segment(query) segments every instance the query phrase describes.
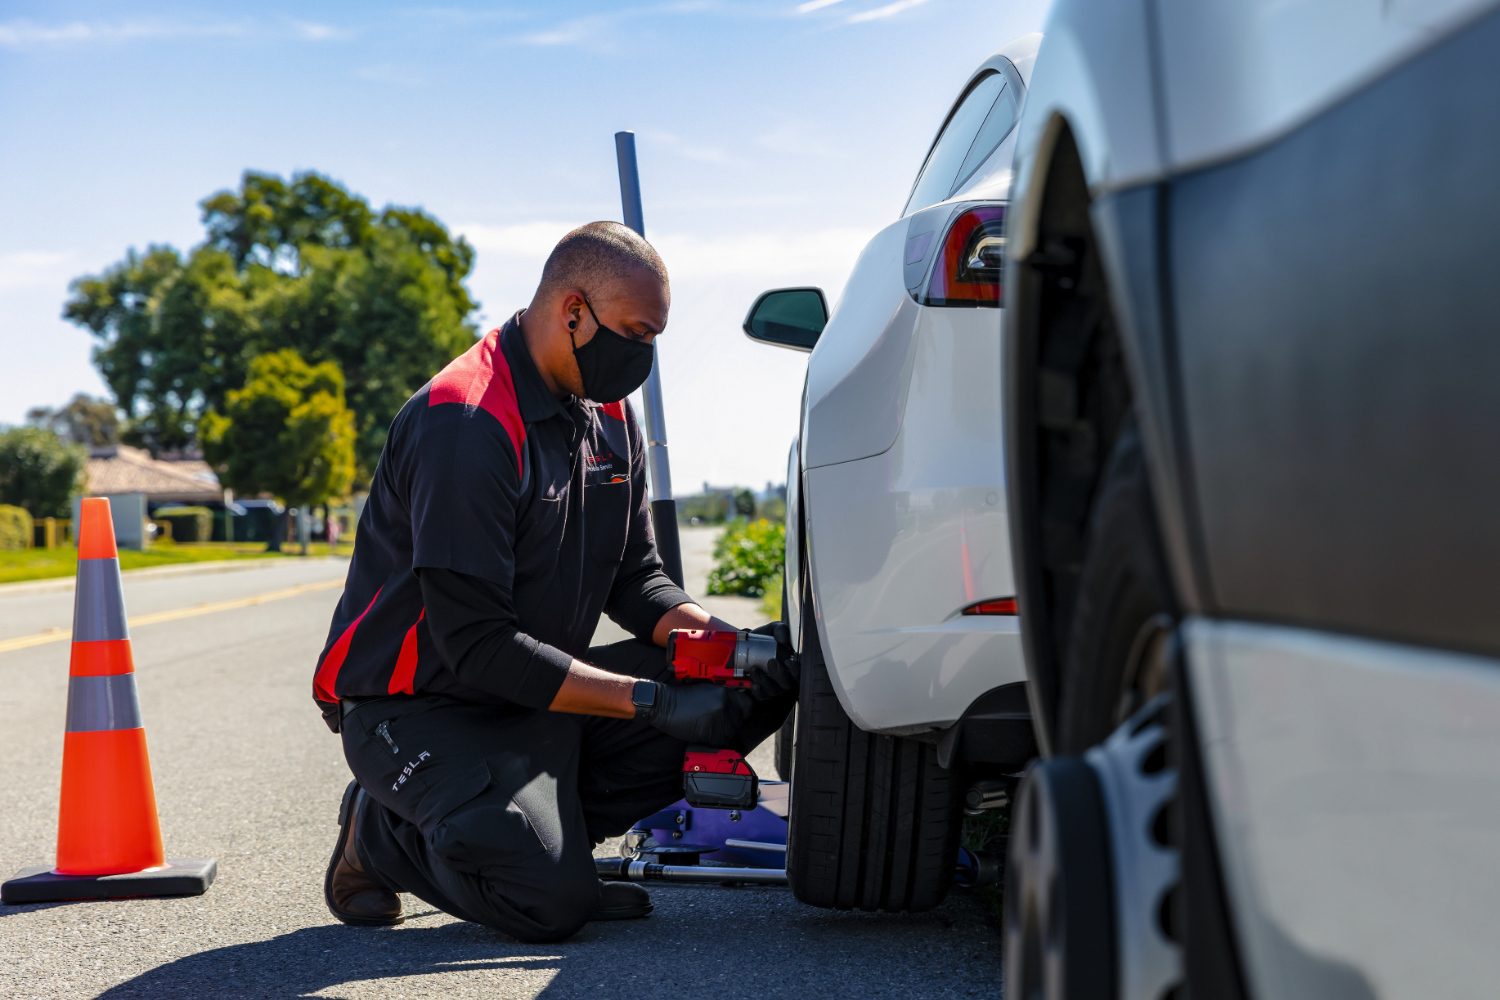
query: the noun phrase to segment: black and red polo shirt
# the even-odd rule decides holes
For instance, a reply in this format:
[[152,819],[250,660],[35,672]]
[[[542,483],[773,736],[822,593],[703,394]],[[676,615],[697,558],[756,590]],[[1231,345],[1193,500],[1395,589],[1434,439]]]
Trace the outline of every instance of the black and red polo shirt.
[[312,690],[332,728],[338,726],[340,699],[424,693],[542,708],[550,704],[573,658],[582,658],[603,612],[636,636],[647,639],[664,612],[691,599],[663,573],[650,527],[642,436],[628,402],[600,405],[577,399],[559,400],[546,389],[523,340],[518,314],[452,362],[407,402],[392,423],[359,524],[346,584],[315,672]]

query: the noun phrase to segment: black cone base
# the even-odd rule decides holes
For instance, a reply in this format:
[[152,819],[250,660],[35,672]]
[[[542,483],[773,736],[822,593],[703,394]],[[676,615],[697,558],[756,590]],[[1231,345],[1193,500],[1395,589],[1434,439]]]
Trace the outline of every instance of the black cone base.
[[0,885],[0,902],[11,905],[48,902],[202,895],[213,881],[218,868],[215,859],[169,859],[161,869],[126,874],[99,876],[58,875],[46,866],[36,866],[23,869],[12,879]]

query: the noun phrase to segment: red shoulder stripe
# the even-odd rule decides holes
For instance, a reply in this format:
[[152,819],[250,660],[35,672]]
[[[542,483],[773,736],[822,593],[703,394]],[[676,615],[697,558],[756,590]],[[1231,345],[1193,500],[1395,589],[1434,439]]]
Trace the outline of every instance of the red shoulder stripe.
[[518,477],[521,473],[526,435],[510,367],[499,344],[500,329],[491,331],[466,352],[451,362],[432,380],[429,391],[429,407],[452,403],[482,409],[499,421],[509,437],[515,451]]

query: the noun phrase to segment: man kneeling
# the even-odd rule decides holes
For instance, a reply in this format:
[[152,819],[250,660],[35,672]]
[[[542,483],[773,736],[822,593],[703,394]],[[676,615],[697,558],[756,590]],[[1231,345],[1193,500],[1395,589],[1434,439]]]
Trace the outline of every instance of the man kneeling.
[[[756,677],[752,694],[705,684],[675,686],[662,647],[673,628],[732,628],[709,615],[663,573],[649,523],[643,439],[626,397],[646,379],[671,299],[665,266],[652,247],[623,225],[595,222],[570,233],[553,249],[531,304],[447,366],[404,405],[392,423],[360,521],[346,585],[315,673],[313,691],[354,775],[339,811],[340,830],[325,879],[325,899],[334,916],[351,925],[400,923],[402,890],[459,917],[497,928],[527,942],[564,939],[589,920],[645,916],[652,906],[641,886],[597,880],[592,847],[681,796],[681,759],[688,743],[748,750],[780,725],[795,698],[795,660],[788,656]],[[637,639],[589,649],[601,613],[606,613]]]

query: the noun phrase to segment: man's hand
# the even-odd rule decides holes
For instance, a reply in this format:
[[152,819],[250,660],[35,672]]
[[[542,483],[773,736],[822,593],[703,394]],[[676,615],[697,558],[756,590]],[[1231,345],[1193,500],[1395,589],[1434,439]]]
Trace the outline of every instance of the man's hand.
[[678,685],[658,682],[655,710],[650,723],[657,729],[686,743],[714,746],[725,746],[731,744],[752,707],[752,698],[745,693],[706,683],[698,683]]
[[786,623],[777,621],[750,630],[756,634],[772,636],[776,641],[778,650],[776,658],[768,662],[763,668],[756,666],[749,671],[753,695],[757,701],[772,701],[789,695],[795,698],[800,686],[800,658],[791,645],[790,632]]

